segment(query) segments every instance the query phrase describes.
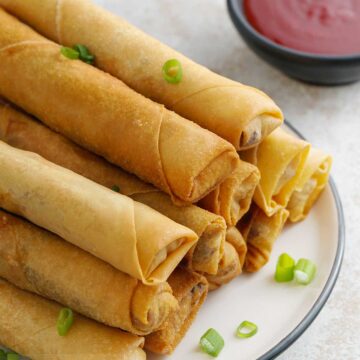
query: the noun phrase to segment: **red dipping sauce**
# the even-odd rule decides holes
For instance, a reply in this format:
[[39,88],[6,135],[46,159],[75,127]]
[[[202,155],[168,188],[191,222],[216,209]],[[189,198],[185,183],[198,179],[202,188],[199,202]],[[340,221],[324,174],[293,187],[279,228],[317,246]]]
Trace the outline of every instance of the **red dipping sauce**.
[[286,47],[310,53],[333,55],[341,55],[360,54],[360,0],[244,0],[244,9],[248,20],[255,29],[266,37],[277,43]]

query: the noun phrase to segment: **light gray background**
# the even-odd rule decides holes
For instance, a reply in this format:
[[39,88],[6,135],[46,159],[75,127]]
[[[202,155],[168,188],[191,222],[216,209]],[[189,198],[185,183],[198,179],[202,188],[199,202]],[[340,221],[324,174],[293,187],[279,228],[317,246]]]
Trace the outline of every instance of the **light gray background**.
[[313,324],[293,346],[279,357],[283,360],[324,359],[328,360],[360,359],[360,162],[360,83],[341,87],[330,88],[309,86],[288,78],[272,68],[254,55],[242,41],[232,24],[227,13],[225,0],[97,0],[96,2],[121,15],[137,26],[200,63],[221,74],[244,83],[258,87],[270,95],[282,108],[287,118],[313,144],[333,154],[334,158],[333,175],[338,186],[345,210],[347,241],[345,257],[341,274],[334,291],[325,307]]

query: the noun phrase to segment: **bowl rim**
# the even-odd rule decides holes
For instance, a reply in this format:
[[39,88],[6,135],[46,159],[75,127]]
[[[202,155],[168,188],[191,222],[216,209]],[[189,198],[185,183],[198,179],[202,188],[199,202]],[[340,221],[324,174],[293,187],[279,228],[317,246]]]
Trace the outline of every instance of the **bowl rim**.
[[254,36],[257,41],[283,55],[291,55],[299,59],[306,60],[315,60],[329,63],[340,62],[351,62],[360,60],[360,53],[356,53],[347,55],[317,54],[294,49],[276,43],[270,39],[258,32],[251,24],[248,20],[244,12],[243,6],[244,0],[227,0],[227,4],[232,20],[236,21],[250,33]]

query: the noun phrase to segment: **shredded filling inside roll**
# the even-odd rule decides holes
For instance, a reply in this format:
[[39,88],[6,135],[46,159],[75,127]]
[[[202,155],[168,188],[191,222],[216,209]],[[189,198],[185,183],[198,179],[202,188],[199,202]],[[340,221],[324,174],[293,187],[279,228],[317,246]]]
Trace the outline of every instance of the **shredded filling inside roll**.
[[146,286],[141,283],[139,283],[135,291],[131,300],[131,316],[134,327],[144,332],[144,334],[155,331],[162,325],[171,312],[176,310],[178,307],[178,303],[172,294],[171,288],[167,283],[163,283],[157,286]]
[[160,265],[165,261],[170,254],[178,249],[184,242],[184,238],[180,238],[182,239],[177,239],[172,242],[158,252],[148,268],[148,274],[150,274]]
[[178,343],[179,339],[183,334],[183,327],[188,325],[186,320],[191,317],[193,310],[199,303],[202,299],[203,295],[206,290],[206,286],[201,283],[193,287],[191,291],[186,294],[179,302],[179,310],[173,313],[168,319],[167,324],[168,328],[166,332],[169,336],[171,334],[172,336],[168,338],[168,343],[173,345]]
[[309,211],[319,192],[316,192],[316,189],[319,188],[319,184],[321,184],[321,180],[329,171],[329,167],[331,166],[331,162],[325,160],[321,165],[315,172],[312,176],[306,183],[301,190],[294,191],[290,198],[289,203],[287,207],[291,212],[296,213],[301,217],[301,214],[306,215]]
[[285,186],[296,174],[297,170],[300,160],[300,155],[296,155],[292,160],[286,168],[282,175],[280,177],[277,183],[276,187],[274,191],[274,196],[279,195],[282,190]]
[[194,319],[199,308],[205,299],[207,292],[207,283],[205,279],[194,273],[189,272],[185,269],[178,268],[172,275],[169,280],[175,296],[179,303],[179,308],[171,313],[166,321],[164,326],[159,331],[152,333],[146,337],[145,348],[156,353],[163,354],[170,354],[181,340]]
[[229,243],[225,243],[225,251],[223,257],[220,262],[218,271],[216,275],[207,275],[206,277],[209,282],[209,290],[213,290],[229,282],[241,273],[242,268],[238,254],[234,247]]
[[316,179],[312,178],[304,185],[303,190],[299,191],[294,191],[294,192],[291,197],[289,203],[287,207],[289,210],[294,211],[301,213],[303,213],[307,203],[317,186],[317,183]]
[[257,175],[252,174],[246,178],[240,186],[236,187],[236,191],[234,191],[233,196],[231,203],[231,214],[233,214],[234,220],[238,221],[248,210],[251,204],[251,199],[254,193],[255,189],[253,178]]
[[201,236],[195,248],[192,259],[192,268],[196,271],[211,273],[216,273],[218,268],[219,260],[223,253],[223,247],[224,237],[221,229],[215,224],[210,224]]
[[240,140],[240,148],[243,150],[253,147],[259,143],[275,129],[279,126],[279,120],[273,116],[266,114],[261,114],[249,122],[244,129],[241,135]]

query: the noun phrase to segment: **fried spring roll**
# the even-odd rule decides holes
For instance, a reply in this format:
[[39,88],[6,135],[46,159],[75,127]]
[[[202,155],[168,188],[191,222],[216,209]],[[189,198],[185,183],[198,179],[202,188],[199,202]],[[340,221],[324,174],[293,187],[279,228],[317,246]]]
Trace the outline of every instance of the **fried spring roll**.
[[247,215],[242,219],[238,225],[238,227],[246,242],[247,246],[247,253],[245,259],[244,270],[248,272],[255,272],[261,269],[268,261],[270,257],[274,243],[280,234],[284,226],[289,215],[288,209],[281,209],[271,217],[269,217],[259,208],[254,204]]
[[218,273],[215,275],[205,275],[209,283],[209,291],[214,290],[225,284],[229,283],[231,281],[236,277],[241,274],[242,270],[242,266],[237,249],[229,242],[225,241],[225,249],[223,257],[220,263]]
[[256,186],[258,185],[260,178],[259,172],[256,166],[240,160],[237,167],[234,172],[213,191],[204,198],[200,200],[199,205],[203,208],[214,213],[222,216],[230,227],[235,226],[244,214],[249,210]]
[[56,325],[61,306],[56,303],[17,288],[0,278],[0,343],[17,352],[34,360],[47,360],[51,359],[64,360],[95,360],[99,359],[120,360],[146,360],[146,355],[142,348],[144,339],[98,323],[74,313],[74,322],[66,336],[58,336]]
[[177,268],[169,279],[169,283],[173,290],[174,295],[179,303],[180,309],[169,316],[163,329],[146,336],[145,341],[145,349],[160,354],[167,354],[172,353],[185,335],[190,326],[194,320],[199,309],[203,303],[207,295],[208,287],[207,281],[204,277],[189,271],[183,268]]
[[310,144],[286,132],[281,128],[276,130],[263,141],[257,148],[255,158],[253,148],[248,151],[241,152],[240,156],[246,161],[251,161],[258,167],[261,177],[259,185],[255,191],[254,196],[255,203],[270,217],[282,208],[286,207],[291,195],[294,190],[304,168],[305,162],[310,149]]
[[239,230],[235,227],[230,227],[227,229],[226,236],[226,241],[228,242],[234,247],[238,254],[241,266],[242,269],[244,265],[247,252],[247,244]]
[[312,148],[306,161],[304,169],[294,191],[291,196],[287,208],[290,212],[289,219],[292,222],[297,222],[302,220],[305,218],[323,190],[328,181],[330,171],[332,163],[332,158],[320,150]]
[[63,304],[86,316],[110,326],[117,327],[135,334],[144,335],[159,329],[171,311],[177,309],[177,303],[167,282],[152,286],[143,285],[140,281],[121,272],[97,258],[63,240],[57,236],[26,221],[0,210],[0,276],[22,289],[30,291]]
[[98,183],[110,188],[116,188],[121,193],[149,206],[175,221],[191,229],[199,236],[199,240],[186,255],[186,259],[189,266],[193,270],[216,275],[220,260],[222,256],[225,239],[226,225],[223,218],[193,205],[179,207],[173,204],[168,195],[145,183],[135,177],[108,163],[103,159],[81,148],[69,140],[7,104],[0,104],[0,140],[5,141],[10,145],[25,150],[35,152],[52,162],[69,169]]
[[6,98],[37,117],[50,127],[70,138],[82,146],[102,156],[168,193],[173,197],[174,201],[195,202],[210,192],[228,176],[235,168],[238,156],[233,146],[216,135],[168,110],[162,105],[155,103],[132,90],[119,80],[79,60],[72,60],[62,55],[60,46],[49,41],[36,33],[31,29],[0,9],[0,95]]
[[89,252],[122,271],[148,284],[155,284],[165,281],[189,250],[197,242],[197,235],[191,230],[171,220],[147,206],[89,180],[71,171],[54,164],[33,153],[14,148],[0,141],[0,206],[9,211],[22,216],[34,223],[51,231],[73,244]]
[[[85,44],[96,57],[96,65],[107,72],[122,80],[138,92],[160,103],[164,104],[170,109],[208,129],[232,143],[237,149],[251,147],[258,143],[283,122],[283,116],[280,110],[268,96],[259,90],[231,80],[214,73],[144,33],[120,18],[94,5],[88,0],[0,0],[0,4],[52,40],[70,46],[78,43]],[[180,83],[175,86],[166,82],[161,72],[164,63],[170,59],[180,60],[184,74]]]
[[219,264],[223,255],[224,249],[226,230],[226,225],[224,219],[220,216],[213,214],[194,205],[179,207],[173,205],[169,197],[165,194],[161,192],[151,192],[135,194],[131,196],[134,200],[144,203],[177,222],[192,229],[199,237],[198,242],[190,249],[185,258],[188,267],[192,270],[209,274],[216,274],[218,270]]

